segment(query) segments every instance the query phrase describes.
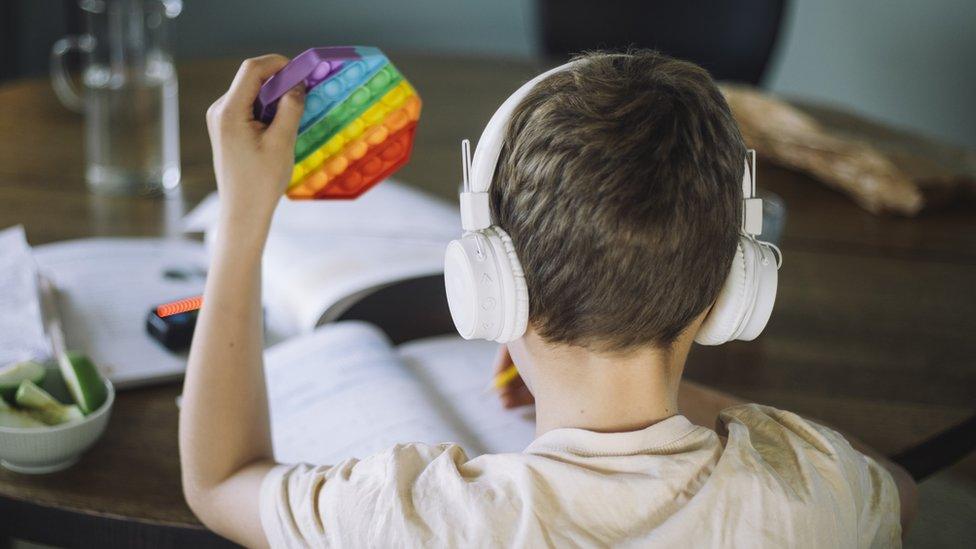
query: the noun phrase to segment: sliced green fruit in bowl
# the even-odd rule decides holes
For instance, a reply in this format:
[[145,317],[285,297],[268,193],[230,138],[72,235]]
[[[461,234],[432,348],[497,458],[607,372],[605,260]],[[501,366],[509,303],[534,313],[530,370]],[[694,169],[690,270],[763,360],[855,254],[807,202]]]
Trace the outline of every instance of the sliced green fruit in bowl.
[[24,361],[9,365],[0,369],[0,397],[13,399],[18,388],[23,380],[28,380],[36,384],[40,384],[45,379],[46,369],[42,364],[34,361]]
[[79,406],[63,404],[43,389],[29,380],[24,380],[16,392],[15,401],[19,406],[23,407],[30,416],[48,425],[57,425],[83,419],[85,415]]
[[20,385],[16,392],[14,401],[18,405],[25,408],[36,409],[42,409],[48,407],[52,407],[63,406],[63,404],[30,380],[25,380]]
[[3,397],[0,397],[0,427],[17,428],[25,428],[46,427],[45,423],[33,417],[28,413],[20,410],[13,409],[6,401]]
[[66,385],[77,405],[86,415],[98,409],[105,401],[107,397],[107,390],[104,380],[91,360],[82,353],[70,351],[67,354],[67,361],[61,361],[60,369]]
[[[48,373],[40,385],[28,379],[22,380],[14,395],[0,400],[0,467],[19,473],[38,474],[59,471],[74,464],[84,452],[94,444],[105,431],[113,408],[114,390],[110,380],[99,375],[90,361],[76,355],[74,365],[63,352],[57,365],[52,361],[45,365]],[[74,394],[79,394],[80,401],[93,410],[85,415]],[[70,389],[61,371],[69,373],[74,389]],[[98,380],[103,388],[91,388],[90,379]],[[16,401],[18,390],[21,397]]]

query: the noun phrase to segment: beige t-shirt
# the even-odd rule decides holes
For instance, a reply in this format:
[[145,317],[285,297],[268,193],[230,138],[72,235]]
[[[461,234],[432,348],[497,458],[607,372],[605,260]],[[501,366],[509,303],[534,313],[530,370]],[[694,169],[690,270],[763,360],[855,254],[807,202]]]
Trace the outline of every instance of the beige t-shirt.
[[856,451],[836,432],[784,411],[753,404],[728,408],[719,417],[728,433],[725,441],[712,430],[692,425],[684,416],[675,416],[637,432],[599,433],[576,429],[558,429],[541,435],[522,453],[483,455],[470,460],[458,445],[404,444],[364,459],[350,459],[333,466],[279,466],[267,475],[261,493],[261,521],[272,547],[606,547],[900,547],[899,499],[893,479],[878,463]]

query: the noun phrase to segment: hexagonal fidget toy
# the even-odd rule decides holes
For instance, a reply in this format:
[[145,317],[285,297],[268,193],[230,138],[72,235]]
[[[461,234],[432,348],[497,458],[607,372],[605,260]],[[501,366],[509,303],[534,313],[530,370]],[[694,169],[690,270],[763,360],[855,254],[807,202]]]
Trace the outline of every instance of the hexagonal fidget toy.
[[255,105],[255,117],[267,123],[272,120],[278,100],[290,89],[302,82],[306,85],[305,111],[301,120],[295,148],[295,165],[287,195],[294,199],[355,198],[406,164],[410,155],[421,108],[420,96],[378,48],[359,46],[311,48],[298,56],[263,85]]

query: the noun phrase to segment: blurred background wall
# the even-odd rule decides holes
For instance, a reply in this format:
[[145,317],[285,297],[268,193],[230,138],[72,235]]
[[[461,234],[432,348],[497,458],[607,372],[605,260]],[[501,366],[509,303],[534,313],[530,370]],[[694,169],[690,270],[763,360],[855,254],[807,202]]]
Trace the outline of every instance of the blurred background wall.
[[790,3],[775,57],[765,82],[772,91],[845,105],[878,119],[976,149],[976,0],[800,0]]
[[[771,64],[761,82],[772,91],[842,105],[881,120],[976,149],[976,0],[796,0],[788,2]],[[307,46],[342,43],[374,44],[391,51],[521,58],[537,57],[542,51],[537,0],[361,0],[353,2],[334,0],[184,0],[184,11],[174,23],[175,52],[182,58],[220,55],[243,56],[271,50],[293,55]],[[49,45],[68,27],[78,27],[81,21],[71,0],[1,0],[0,11],[0,79],[45,72]]]
[[289,46],[297,50],[312,46],[345,43],[364,43],[391,50],[453,54],[527,57],[536,53],[534,0],[278,0],[271,2],[256,0],[184,0],[184,11],[174,25],[180,37],[176,52],[189,56],[203,52],[233,53],[267,51]]

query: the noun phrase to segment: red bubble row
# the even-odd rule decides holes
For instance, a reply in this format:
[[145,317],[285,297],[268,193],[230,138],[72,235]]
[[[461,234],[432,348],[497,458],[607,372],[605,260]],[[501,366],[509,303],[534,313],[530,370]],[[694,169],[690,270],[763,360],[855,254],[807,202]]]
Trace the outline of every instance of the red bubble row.
[[392,134],[382,143],[372,149],[360,159],[350,164],[342,174],[329,182],[315,193],[313,197],[292,197],[296,198],[356,198],[403,166],[409,160],[416,128],[416,121]]

